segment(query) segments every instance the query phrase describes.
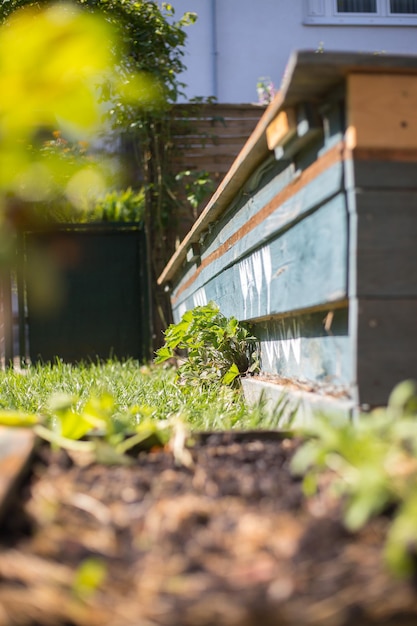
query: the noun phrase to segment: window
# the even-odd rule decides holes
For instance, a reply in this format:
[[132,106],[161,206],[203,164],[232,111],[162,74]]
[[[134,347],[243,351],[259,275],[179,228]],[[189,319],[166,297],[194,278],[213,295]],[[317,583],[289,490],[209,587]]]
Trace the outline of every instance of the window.
[[376,0],[337,0],[337,13],[376,13],[377,11]]
[[417,14],[417,0],[390,0],[390,14],[394,15],[395,14]]
[[304,24],[341,25],[396,25],[413,26],[417,25],[417,0],[304,0]]

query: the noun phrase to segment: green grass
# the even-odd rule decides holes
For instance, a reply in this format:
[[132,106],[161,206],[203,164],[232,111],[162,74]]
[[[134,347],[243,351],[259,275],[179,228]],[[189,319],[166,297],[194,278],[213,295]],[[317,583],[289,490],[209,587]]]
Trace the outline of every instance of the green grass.
[[52,395],[67,394],[76,398],[77,406],[81,409],[91,396],[111,395],[114,402],[114,416],[130,414],[138,422],[144,417],[164,421],[178,415],[192,430],[220,430],[224,429],[273,428],[278,426],[279,418],[268,416],[261,405],[250,408],[246,406],[241,390],[223,386],[216,386],[210,389],[195,388],[195,393],[191,388],[185,393],[176,383],[174,369],[163,366],[141,365],[133,360],[122,362],[111,360],[103,363],[71,365],[58,361],[53,364],[32,366],[22,371],[8,369],[0,372],[0,409],[9,409],[32,413],[45,413]]

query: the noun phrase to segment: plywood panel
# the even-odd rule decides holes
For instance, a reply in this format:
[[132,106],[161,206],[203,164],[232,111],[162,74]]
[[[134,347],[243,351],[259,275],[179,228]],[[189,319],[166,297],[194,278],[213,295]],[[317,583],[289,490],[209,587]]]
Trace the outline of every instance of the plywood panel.
[[415,75],[371,74],[353,73],[347,77],[347,114],[348,124],[347,139],[349,148],[371,148],[382,149],[386,148],[409,149],[417,149],[417,81]]

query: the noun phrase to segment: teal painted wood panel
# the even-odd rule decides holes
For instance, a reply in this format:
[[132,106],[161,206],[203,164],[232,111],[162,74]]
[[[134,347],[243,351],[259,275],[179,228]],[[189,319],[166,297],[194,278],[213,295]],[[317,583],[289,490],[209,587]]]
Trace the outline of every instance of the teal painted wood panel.
[[286,163],[284,169],[280,166],[281,171],[275,175],[273,179],[251,191],[247,189],[243,190],[238,202],[226,212],[226,214],[213,226],[211,231],[206,236],[203,243],[204,249],[203,258],[207,257],[223,244],[239,230],[244,227],[247,223],[281,191],[294,180],[296,171],[294,165]]
[[[233,248],[233,261],[237,260],[240,255],[246,254],[249,250],[258,246],[260,242],[266,242],[282,229],[287,228],[293,223],[340,192],[343,182],[343,166],[342,162],[337,162],[323,172],[298,192],[281,202],[278,194],[284,188],[282,182],[287,181],[290,174],[293,179],[297,176],[287,169],[269,185],[269,191],[271,195],[272,185],[276,186],[275,190],[277,197],[275,206],[272,198],[270,213],[260,224],[240,240]],[[251,218],[256,219],[256,215],[262,210],[266,203],[264,196],[255,194],[248,201],[234,217],[227,216],[215,226],[211,234],[204,243],[204,249],[202,255],[202,261],[213,253],[240,229],[245,227]],[[231,261],[227,257],[220,262],[225,265]],[[217,267],[212,271],[218,271]]]
[[[254,249],[254,233],[250,233],[252,240],[251,253],[243,256],[245,242],[241,240],[227,255],[230,264],[224,266],[225,258],[212,263],[201,272],[197,280],[174,301],[174,318],[179,319],[185,310],[213,299],[225,315],[233,315],[242,321],[325,304],[343,299],[347,293],[347,259],[348,255],[347,216],[344,194],[339,194],[317,210],[263,244],[260,238],[260,245]],[[233,263],[233,256],[238,259]]]
[[[180,308],[184,312],[184,306],[190,307],[190,294],[195,293],[195,298],[200,302],[206,298],[202,292],[206,284],[216,276],[243,259],[251,251],[255,251],[279,234],[281,230],[286,229],[313,210],[316,204],[339,190],[343,174],[342,163],[337,163],[296,194],[280,205],[254,228],[228,247],[226,246],[221,255],[213,260],[199,275],[192,285],[180,299],[188,299],[188,303]],[[174,298],[178,290],[191,279],[198,267],[197,261],[193,261],[185,267],[173,291]],[[203,246],[202,261],[208,259],[210,253],[216,253],[225,242],[226,238],[223,231],[221,235],[213,235],[213,242],[207,247]],[[332,206],[339,206],[339,211],[346,212],[344,194],[340,193],[333,199]],[[230,235],[234,234],[240,225],[240,221],[236,221]],[[341,241],[346,243],[346,234],[344,234]],[[226,222],[227,228],[232,228],[230,222]],[[177,307],[174,301],[174,314]],[[269,252],[263,252],[264,256]]]
[[283,377],[303,381],[313,382],[321,388],[348,393],[352,384],[353,360],[353,349],[349,334],[348,307],[342,309],[330,310],[266,321],[254,324],[253,331],[260,342],[261,370],[266,373],[278,374]]

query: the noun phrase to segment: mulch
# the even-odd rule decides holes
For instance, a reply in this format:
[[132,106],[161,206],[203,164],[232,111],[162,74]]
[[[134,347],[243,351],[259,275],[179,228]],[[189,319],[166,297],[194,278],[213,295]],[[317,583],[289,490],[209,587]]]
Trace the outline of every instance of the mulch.
[[[414,581],[394,579],[384,564],[382,549],[390,517],[377,517],[357,534],[351,534],[343,527],[341,506],[326,487],[326,476],[317,494],[309,499],[303,495],[301,481],[290,472],[290,461],[300,441],[275,435],[225,432],[197,438],[186,464],[180,465],[169,448],[139,453],[130,465],[105,465],[96,463],[84,455],[57,451],[39,445],[27,475],[10,503],[0,531],[0,626],[373,626],[415,626],[417,622],[417,588]],[[91,561],[100,563],[104,578],[96,589],[81,588],[75,583],[82,564]]]

